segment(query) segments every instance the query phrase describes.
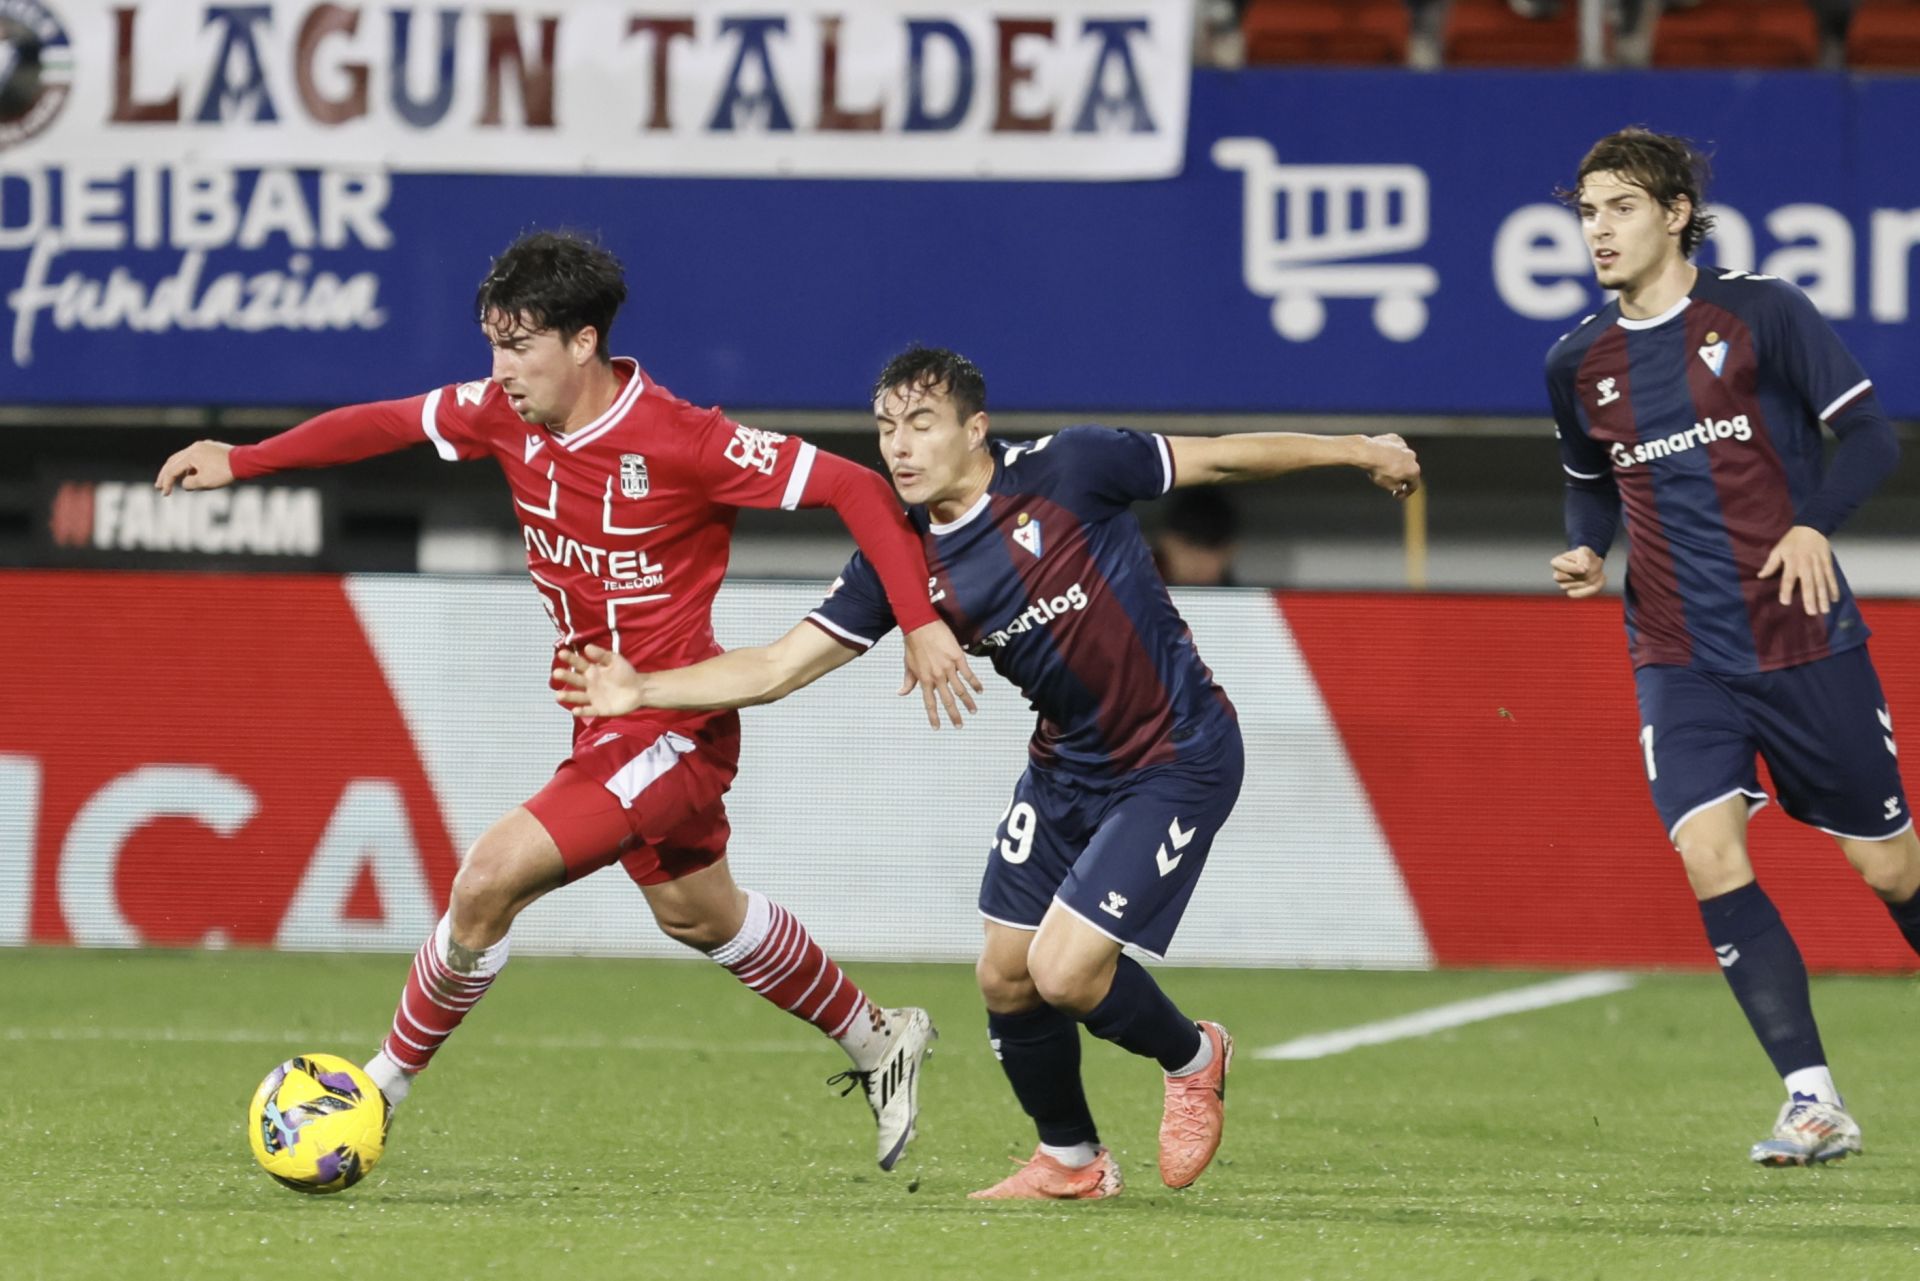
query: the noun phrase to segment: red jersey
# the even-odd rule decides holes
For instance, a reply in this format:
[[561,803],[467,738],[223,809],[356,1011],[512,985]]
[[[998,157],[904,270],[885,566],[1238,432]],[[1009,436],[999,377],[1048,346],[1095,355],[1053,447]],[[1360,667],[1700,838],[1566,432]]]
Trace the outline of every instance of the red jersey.
[[[692,406],[651,380],[633,359],[613,363],[623,385],[612,405],[592,423],[563,435],[521,419],[490,379],[450,385],[418,397],[336,410],[259,444],[232,451],[234,476],[241,479],[288,467],[340,462],[429,441],[444,460],[496,458],[510,486],[527,553],[528,572],[556,628],[556,646],[598,645],[619,651],[641,672],[684,666],[721,653],[712,630],[711,605],[727,568],[736,509],[832,505],[864,548],[876,542],[897,566],[899,593],[918,611],[914,626],[933,620],[922,553],[889,489],[878,476],[792,437],[735,423],[717,410]],[[647,737],[703,719],[712,713],[643,709],[602,725]]]

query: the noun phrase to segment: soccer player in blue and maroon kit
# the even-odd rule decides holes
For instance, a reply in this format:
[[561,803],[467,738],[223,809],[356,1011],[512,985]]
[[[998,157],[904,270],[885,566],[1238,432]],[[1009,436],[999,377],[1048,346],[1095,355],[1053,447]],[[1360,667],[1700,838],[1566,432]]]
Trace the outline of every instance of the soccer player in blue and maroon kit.
[[[932,604],[963,642],[1019,687],[1039,714],[1027,765],[992,842],[979,900],[987,934],[977,969],[993,1044],[1016,1096],[1036,1124],[1041,1146],[1018,1171],[976,1198],[1093,1199],[1119,1192],[1122,1174],[1100,1139],[1081,1085],[1079,1027],[1160,1064],[1166,1074],[1159,1172],[1172,1188],[1193,1183],[1218,1150],[1232,1041],[1218,1024],[1187,1018],[1121,946],[1159,957],[1168,947],[1216,836],[1239,794],[1244,763],[1238,722],[1166,592],[1130,506],[1178,487],[1266,477],[1317,465],[1352,464],[1400,498],[1418,485],[1418,463],[1397,436],[1328,438],[1273,432],[1197,439],[1078,426],[1028,445],[989,440],[984,379],[973,363],[947,350],[912,348],[887,365],[873,390],[881,453],[927,551]],[[618,656],[592,649],[555,674],[576,711],[604,716],[616,709],[735,707],[778,700],[867,651],[897,620],[871,565],[856,554],[825,603],[781,640],[674,671],[640,674]]]
[[[1897,767],[1891,715],[1866,648],[1868,630],[1829,546],[1830,536],[1894,467],[1898,445],[1864,372],[1799,288],[1773,277],[1700,270],[1689,260],[1713,226],[1702,205],[1706,163],[1683,139],[1630,128],[1600,140],[1583,160],[1571,193],[1601,285],[1619,296],[1557,343],[1548,356],[1548,383],[1566,474],[1567,551],[1550,562],[1557,582],[1572,598],[1592,596],[1604,586],[1604,560],[1623,508],[1630,537],[1625,614],[1643,726],[1640,739],[1653,798],[1699,901],[1707,935],[1733,991],[1788,1091],[1772,1135],[1751,1150],[1760,1165],[1808,1165],[1860,1152],[1860,1131],[1835,1088],[1811,1009],[1805,964],[1774,906],[1756,882],[1745,844],[1749,815],[1766,803],[1754,758],[1765,758],[1787,814],[1830,833],[1920,952],[1920,852]],[[1823,465],[1823,422],[1840,441],[1830,465]]]

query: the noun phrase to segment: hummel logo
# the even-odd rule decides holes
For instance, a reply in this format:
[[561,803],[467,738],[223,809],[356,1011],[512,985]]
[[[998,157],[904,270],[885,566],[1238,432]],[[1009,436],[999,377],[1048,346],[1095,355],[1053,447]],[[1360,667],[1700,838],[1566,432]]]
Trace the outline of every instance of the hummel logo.
[[1720,965],[1723,969],[1730,968],[1740,959],[1740,953],[1735,945],[1730,944],[1716,946],[1714,949]]
[[1116,919],[1120,919],[1123,915],[1123,910],[1130,900],[1116,891],[1109,891],[1105,902],[1099,905],[1100,909]]
[[526,439],[523,461],[530,463],[546,442],[546,438],[542,435],[536,434],[529,434]]
[[1898,796],[1889,796],[1884,800],[1885,813],[1884,817],[1891,820],[1899,817],[1901,810],[1900,800]]
[[1177,851],[1182,851],[1190,843],[1197,832],[1197,828],[1182,830],[1176,816],[1169,825],[1168,833],[1175,853],[1170,858],[1166,842],[1161,844],[1156,855],[1160,876],[1165,877],[1178,867],[1184,855]]
[[1620,398],[1621,394],[1616,388],[1617,378],[1610,377],[1601,380],[1595,385],[1599,394],[1596,401],[1596,406],[1605,406],[1612,403]]

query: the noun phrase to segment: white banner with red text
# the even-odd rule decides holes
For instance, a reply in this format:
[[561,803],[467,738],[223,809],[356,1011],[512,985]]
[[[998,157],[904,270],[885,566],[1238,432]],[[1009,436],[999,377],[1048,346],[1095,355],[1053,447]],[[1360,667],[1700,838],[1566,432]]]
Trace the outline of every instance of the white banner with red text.
[[199,165],[213,181],[235,166],[344,167],[392,172],[844,177],[1139,179],[1178,173],[1186,138],[1193,0],[1048,0],[1015,6],[991,0],[775,2],[660,0],[498,0],[370,5],[278,0],[236,6],[184,0],[4,0],[0,25],[11,60],[1,67],[0,158],[8,165],[58,162],[97,211],[106,197],[84,183],[115,181],[124,166],[176,165],[174,198]]

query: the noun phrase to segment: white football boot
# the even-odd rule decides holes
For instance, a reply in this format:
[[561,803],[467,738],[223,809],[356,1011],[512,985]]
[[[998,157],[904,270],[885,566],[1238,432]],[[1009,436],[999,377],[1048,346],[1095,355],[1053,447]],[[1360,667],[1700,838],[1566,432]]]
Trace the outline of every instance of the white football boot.
[[938,1033],[925,1009],[905,1007],[883,1011],[893,1029],[891,1049],[884,1060],[871,1071],[847,1070],[829,1079],[829,1084],[847,1083],[846,1094],[861,1086],[878,1125],[877,1158],[881,1170],[891,1172],[914,1137],[918,1108],[918,1078],[921,1064],[930,1056]]
[[1839,1104],[1823,1102],[1805,1094],[1795,1094],[1783,1105],[1770,1139],[1754,1144],[1749,1157],[1755,1163],[1771,1167],[1804,1166],[1838,1160],[1862,1152],[1860,1127]]

